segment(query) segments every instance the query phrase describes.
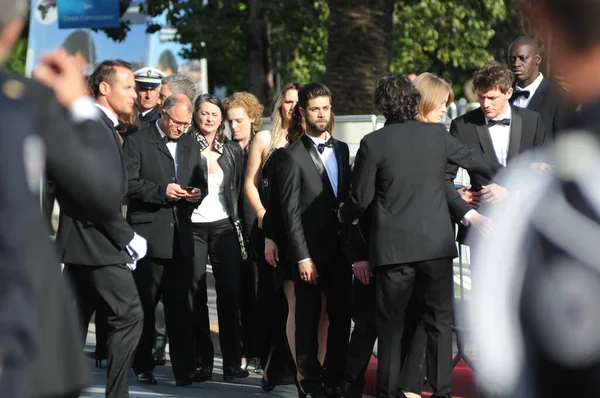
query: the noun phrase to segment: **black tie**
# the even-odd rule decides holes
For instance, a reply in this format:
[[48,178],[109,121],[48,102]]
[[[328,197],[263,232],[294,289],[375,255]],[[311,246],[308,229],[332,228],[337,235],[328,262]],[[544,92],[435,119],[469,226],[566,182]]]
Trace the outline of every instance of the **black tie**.
[[332,138],[328,139],[330,140],[325,141],[325,143],[321,143],[317,145],[317,149],[321,155],[326,147],[332,148]]
[[496,120],[489,120],[487,126],[490,127],[497,125],[510,126],[510,119],[508,118],[504,118],[506,119]]
[[529,98],[531,93],[529,91],[523,90],[516,90],[511,97],[511,100],[514,101],[518,99],[518,98],[522,96],[526,99],[528,99]]
[[164,138],[165,143],[173,142],[177,143],[178,141],[178,139],[175,139],[170,137],[166,135],[162,138]]

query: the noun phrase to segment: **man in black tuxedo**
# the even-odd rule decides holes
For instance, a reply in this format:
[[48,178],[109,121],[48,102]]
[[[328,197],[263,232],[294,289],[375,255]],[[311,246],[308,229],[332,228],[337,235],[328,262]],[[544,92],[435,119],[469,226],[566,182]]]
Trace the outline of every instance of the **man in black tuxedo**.
[[[558,70],[569,88],[567,93],[571,102],[581,104],[581,111],[557,137],[558,150],[548,153],[557,160],[557,173],[546,179],[515,175],[514,180],[522,178],[539,192],[523,199],[530,209],[526,211],[515,211],[506,220],[506,229],[499,232],[486,249],[507,248],[515,252],[510,263],[503,261],[501,270],[482,273],[477,280],[484,286],[494,286],[500,278],[507,280],[506,287],[492,296],[489,291],[482,292],[493,299],[503,300],[507,293],[520,300],[507,308],[481,308],[472,316],[479,335],[485,337],[484,331],[494,328],[500,315],[504,321],[518,320],[512,329],[520,341],[513,339],[507,350],[512,355],[498,357],[498,340],[480,339],[479,345],[488,366],[482,366],[482,382],[500,397],[548,397],[573,395],[574,386],[578,386],[577,395],[591,397],[600,396],[600,345],[597,339],[599,298],[595,295],[599,288],[596,248],[600,219],[598,211],[597,178],[598,145],[600,137],[600,81],[599,76],[600,26],[596,17],[600,14],[600,2],[583,0],[534,0],[522,11],[532,17],[539,34],[545,41],[553,56],[549,61],[552,70]],[[513,364],[511,374],[500,379],[494,359]],[[515,285],[505,276],[513,274],[516,269],[521,280]],[[515,232],[511,227],[513,220],[522,226]],[[487,318],[480,317],[485,310]]]
[[[331,117],[331,91],[322,83],[311,83],[300,88],[298,107],[300,113],[306,122],[306,132],[299,140],[286,148],[278,165],[278,177],[285,229],[289,238],[288,259],[291,263],[296,295],[296,350],[299,379],[303,391],[314,397],[323,397],[328,390],[342,384],[349,340],[351,310],[348,304],[351,300],[352,272],[350,263],[342,251],[336,214],[336,210],[345,199],[348,191],[349,153],[347,144],[333,138],[329,133]],[[326,297],[329,326],[326,357],[322,367],[318,360],[318,325],[321,312],[322,293]]]
[[424,310],[420,315],[428,337],[426,358],[427,362],[428,381],[434,390],[434,397],[450,397],[451,388],[453,276],[452,259],[457,256],[445,185],[445,169],[448,162],[476,171],[489,178],[501,166],[496,162],[489,162],[479,153],[470,149],[448,134],[443,125],[414,121],[420,96],[408,78],[400,75],[390,75],[379,80],[375,93],[375,105],[386,117],[386,126],[364,137],[356,157],[351,193],[339,212],[339,218],[349,224],[360,218],[370,205],[369,262],[377,278],[377,331],[379,336],[377,388],[377,397],[396,398],[400,387],[399,378],[402,365],[402,343],[407,305],[414,289]]
[[90,79],[97,106],[100,110],[104,128],[98,134],[111,138],[113,144],[107,148],[107,158],[103,168],[119,181],[120,197],[111,204],[115,212],[101,221],[94,222],[87,209],[79,204],[68,191],[60,189],[57,196],[61,208],[57,241],[62,254],[61,260],[65,265],[64,274],[74,286],[84,339],[87,334],[88,323],[94,310],[99,308],[107,314],[110,327],[108,335],[108,377],[106,391],[107,397],[119,397],[128,396],[128,383],[127,378],[141,330],[143,316],[139,299],[131,271],[136,261],[146,254],[146,240],[135,233],[122,217],[121,204],[126,192],[126,167],[115,127],[118,123],[118,115],[132,112],[135,95],[133,77],[129,64],[122,61],[108,61],[99,64]]
[[193,106],[185,94],[176,94],[164,101],[161,119],[126,138],[123,149],[126,155],[128,176],[128,207],[127,220],[136,231],[146,237],[149,243],[147,257],[140,262],[140,266],[133,272],[144,313],[144,326],[142,336],[135,356],[134,369],[140,384],[156,384],[152,351],[154,343],[155,309],[158,299],[163,296],[167,330],[170,342],[170,355],[177,386],[190,385],[196,377],[193,353],[193,338],[191,298],[194,250],[191,219],[192,212],[208,189],[201,164],[199,144],[185,131],[189,125],[193,114]]
[[516,106],[529,109],[539,113],[546,127],[549,137],[553,137],[556,132],[565,128],[574,115],[575,107],[567,100],[565,90],[546,78],[540,71],[540,64],[542,60],[539,48],[535,40],[531,37],[523,36],[514,40],[509,47],[509,64],[516,79],[516,85],[511,98],[511,103]]
[[[536,112],[511,105],[509,101],[513,94],[513,74],[506,65],[495,61],[491,61],[475,72],[473,83],[479,99],[480,107],[452,121],[449,133],[471,148],[481,151],[488,161],[506,167],[514,163],[521,152],[542,149],[548,142],[546,128],[541,116]],[[462,192],[464,201],[450,201],[451,212],[463,226],[469,226],[471,217],[477,212],[478,206],[482,204],[492,204],[506,197],[508,190],[494,183],[488,178],[478,173],[469,172],[471,190]],[[449,165],[447,172],[447,191],[449,195],[458,195],[452,186],[458,167]],[[542,171],[548,171],[551,167],[543,162],[530,165]],[[461,229],[458,239],[463,243],[465,231]]]

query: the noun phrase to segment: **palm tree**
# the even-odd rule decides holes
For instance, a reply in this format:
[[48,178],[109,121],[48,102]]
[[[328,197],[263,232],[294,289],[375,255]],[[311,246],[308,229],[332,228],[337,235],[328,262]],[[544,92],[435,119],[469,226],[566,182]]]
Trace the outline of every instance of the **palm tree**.
[[377,80],[389,71],[391,59],[393,13],[394,0],[328,0],[330,12],[328,23],[328,48],[324,81],[332,91],[334,108],[337,114],[367,114],[372,112],[372,97]]

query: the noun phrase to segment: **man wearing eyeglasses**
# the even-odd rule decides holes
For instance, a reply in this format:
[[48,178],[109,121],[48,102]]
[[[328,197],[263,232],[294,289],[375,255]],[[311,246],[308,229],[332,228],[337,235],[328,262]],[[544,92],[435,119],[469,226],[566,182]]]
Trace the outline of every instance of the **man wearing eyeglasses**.
[[134,277],[140,297],[144,314],[143,330],[133,366],[138,382],[144,384],[158,384],[153,372],[155,364],[152,351],[155,339],[155,305],[162,294],[163,299],[167,331],[170,338],[170,354],[176,385],[183,386],[198,380],[193,357],[192,310],[189,296],[192,285],[194,247],[192,231],[191,215],[207,192],[208,188],[205,177],[206,167],[201,164],[199,143],[185,132],[191,121],[194,108],[188,97],[182,93],[166,98],[161,111],[161,118],[155,123],[128,136],[125,140],[123,148],[126,156],[128,181],[128,205],[127,220],[134,230],[147,237],[148,251],[146,259],[137,266]]

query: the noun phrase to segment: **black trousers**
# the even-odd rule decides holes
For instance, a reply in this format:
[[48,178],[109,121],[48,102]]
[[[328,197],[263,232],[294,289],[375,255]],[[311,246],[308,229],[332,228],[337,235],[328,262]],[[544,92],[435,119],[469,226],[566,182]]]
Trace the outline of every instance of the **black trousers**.
[[229,219],[225,219],[209,223],[193,223],[195,252],[193,284],[194,296],[193,302],[194,314],[194,352],[197,366],[212,367],[214,358],[214,349],[210,334],[210,322],[207,303],[206,268],[208,255],[210,257],[215,283],[219,332],[219,338],[224,368],[241,366],[240,300],[240,285],[242,261],[238,239],[233,225]]
[[[346,367],[345,391],[347,398],[361,398],[365,383],[364,376],[372,355],[373,347],[377,339],[376,314],[376,274],[373,274],[369,285],[365,285],[358,279],[354,277],[353,288],[353,310],[352,319],[354,323],[354,328],[351,336]],[[400,388],[405,391],[421,394],[425,375],[425,364],[424,357],[427,340],[423,324],[420,320],[421,307],[418,301],[417,295],[413,292],[407,310],[404,332],[402,338],[402,370],[400,378]]]
[[128,375],[134,359],[134,355],[142,330],[143,314],[140,300],[132,274],[128,267],[124,264],[97,267],[71,264],[65,264],[63,273],[71,282],[76,300],[81,324],[82,342],[85,342],[90,319],[94,311],[99,308],[107,315],[108,325],[108,333],[107,337],[108,355],[106,396],[110,398],[118,398],[129,397],[128,386]]
[[144,312],[144,322],[142,336],[137,350],[133,367],[135,373],[150,372],[154,370],[153,348],[155,340],[155,310],[158,300],[162,296],[164,305],[166,326],[170,342],[170,355],[174,378],[178,378],[195,368],[191,349],[193,340],[192,327],[192,311],[190,299],[192,286],[192,276],[193,272],[192,258],[179,257],[171,259],[143,258],[133,273]]
[[161,297],[158,302],[156,306],[155,313],[155,337],[154,350],[153,348],[155,358],[161,358],[165,356],[166,345],[168,340],[166,326],[164,308],[163,302]]
[[[413,290],[422,305],[421,317],[427,337],[427,347],[426,360],[428,381],[434,391],[434,396],[443,396],[451,394],[452,356],[452,334],[451,325],[453,309],[453,281],[452,258],[447,258],[404,264],[398,264],[376,268],[377,276],[377,328],[379,336],[377,382],[377,397],[395,398],[400,387],[400,378],[402,367],[402,340],[406,322],[406,313]],[[407,362],[404,366],[418,366]]]
[[[240,310],[241,332],[242,352],[242,356],[248,359],[258,357],[259,353],[257,346],[257,335],[258,331],[257,327],[257,279],[258,277],[257,260],[255,256],[249,256],[247,260],[243,261],[241,268],[241,273]],[[244,227],[247,234],[251,235],[253,224],[245,224]],[[251,246],[249,252],[255,252],[255,248]]]
[[370,284],[364,285],[358,278],[354,278],[353,287],[352,310],[352,318],[354,325],[350,341],[346,366],[345,385],[346,398],[361,398],[365,383],[364,375],[370,361],[377,336],[376,321],[376,277],[371,278]]
[[[347,356],[351,322],[352,271],[350,262],[340,253],[338,262],[326,264],[316,264],[319,276],[317,285],[312,285],[307,282],[300,280],[297,269],[293,271],[294,278],[296,301],[296,357],[298,370],[303,378],[301,382],[302,388],[307,394],[323,384],[329,387],[335,387],[343,383]],[[318,361],[318,326],[321,312],[322,292],[326,297],[329,322],[326,357],[323,366]]]

